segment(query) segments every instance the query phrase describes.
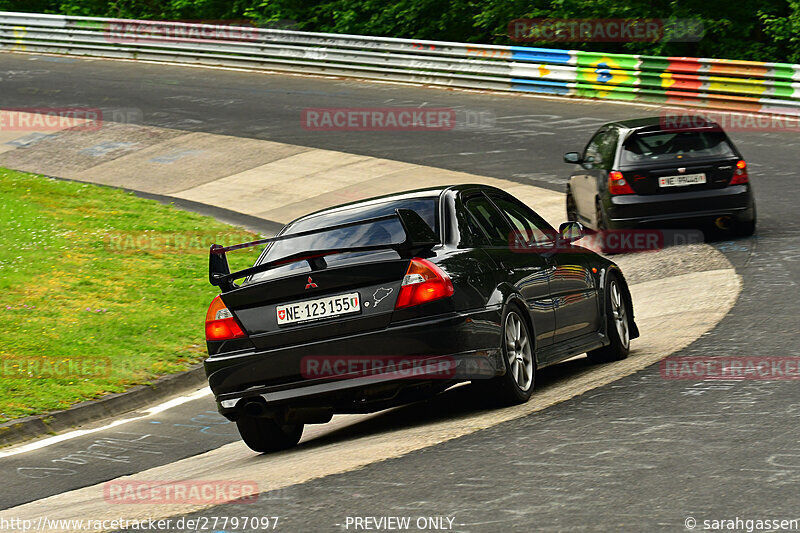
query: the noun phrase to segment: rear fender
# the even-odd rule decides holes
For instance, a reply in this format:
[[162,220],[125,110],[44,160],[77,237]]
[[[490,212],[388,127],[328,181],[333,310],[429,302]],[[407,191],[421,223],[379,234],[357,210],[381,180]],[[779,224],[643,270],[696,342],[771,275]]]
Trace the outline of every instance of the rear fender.
[[605,311],[606,307],[606,301],[608,297],[607,288],[610,276],[615,276],[619,281],[623,289],[623,295],[629,314],[630,340],[640,337],[640,333],[634,317],[634,308],[630,291],[626,280],[620,268],[612,262],[609,266],[601,271],[599,285],[601,293],[598,300],[602,306],[602,313],[604,330],[608,336],[608,329],[607,316]]
[[[496,288],[495,292],[490,299],[490,302],[502,302],[502,306],[498,315],[498,323],[500,327],[500,338],[498,341],[498,347],[502,342],[502,337],[503,333],[502,328],[502,312],[510,306],[514,306],[518,307],[530,331],[531,339],[536,339],[535,327],[532,321],[528,307],[524,298],[514,287],[509,284],[505,283]],[[534,344],[534,355],[536,364],[539,365],[538,352]],[[505,368],[504,364],[501,368]]]

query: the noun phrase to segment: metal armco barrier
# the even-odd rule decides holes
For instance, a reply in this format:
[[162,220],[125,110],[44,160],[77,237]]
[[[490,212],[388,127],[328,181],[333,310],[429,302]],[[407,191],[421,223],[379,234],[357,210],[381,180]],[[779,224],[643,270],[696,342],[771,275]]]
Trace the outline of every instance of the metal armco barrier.
[[184,23],[0,12],[0,50],[132,59],[297,72],[478,89],[520,91],[544,94],[726,109],[753,112],[800,115],[800,65],[731,60],[601,53],[517,46],[486,45],[305,32],[271,29]]

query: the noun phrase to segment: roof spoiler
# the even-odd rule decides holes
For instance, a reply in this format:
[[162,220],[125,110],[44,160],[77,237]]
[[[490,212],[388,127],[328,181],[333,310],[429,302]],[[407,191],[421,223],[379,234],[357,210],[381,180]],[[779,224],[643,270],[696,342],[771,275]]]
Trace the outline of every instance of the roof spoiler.
[[[233,281],[275,268],[282,265],[304,260],[308,262],[312,270],[319,270],[326,267],[323,256],[341,253],[393,249],[403,257],[412,257],[430,249],[441,242],[433,230],[421,217],[418,213],[409,209],[399,208],[392,214],[287,235],[283,235],[225,247],[214,243],[210,248],[209,261],[209,280],[212,285],[220,287],[223,293],[237,288]],[[316,234],[361,225],[371,224],[394,219],[399,219],[406,236],[403,242],[394,244],[390,243],[386,244],[303,251],[287,256],[231,273],[226,254],[227,252]]]

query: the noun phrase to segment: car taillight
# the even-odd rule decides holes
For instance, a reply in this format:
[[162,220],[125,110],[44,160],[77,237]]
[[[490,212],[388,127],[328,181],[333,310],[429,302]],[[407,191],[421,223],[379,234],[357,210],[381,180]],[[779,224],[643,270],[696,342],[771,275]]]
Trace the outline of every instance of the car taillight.
[[210,305],[207,312],[205,326],[206,336],[206,340],[215,341],[234,339],[246,336],[241,326],[231,312],[227,308],[218,294],[214,299]]
[[395,308],[405,308],[452,296],[455,291],[451,280],[444,272],[431,262],[420,258],[413,258],[403,279]]
[[635,194],[635,192],[630,185],[624,178],[622,172],[616,171],[611,171],[609,174],[608,187],[609,193],[613,195],[631,194]]
[[730,181],[730,185],[740,184],[744,184],[749,182],[749,177],[748,175],[746,162],[743,160],[739,160],[736,164],[736,169],[733,176],[732,180]]

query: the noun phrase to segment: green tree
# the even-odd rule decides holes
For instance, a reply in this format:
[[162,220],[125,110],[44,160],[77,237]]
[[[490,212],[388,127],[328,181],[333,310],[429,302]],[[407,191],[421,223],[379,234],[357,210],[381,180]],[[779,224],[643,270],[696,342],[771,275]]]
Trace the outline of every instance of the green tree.
[[107,3],[96,0],[0,0],[1,10],[145,19],[200,20],[250,19],[266,26],[288,25],[299,30],[494,44],[515,44],[508,36],[507,28],[510,21],[519,18],[670,18],[702,20],[706,36],[698,42],[561,43],[516,43],[533,46],[658,55],[708,57],[800,63],[800,0],[760,0],[756,2],[738,2],[726,0],[399,0],[392,2],[381,0],[113,0]]

